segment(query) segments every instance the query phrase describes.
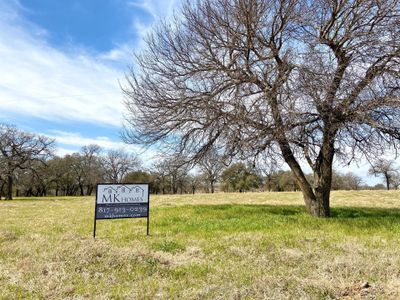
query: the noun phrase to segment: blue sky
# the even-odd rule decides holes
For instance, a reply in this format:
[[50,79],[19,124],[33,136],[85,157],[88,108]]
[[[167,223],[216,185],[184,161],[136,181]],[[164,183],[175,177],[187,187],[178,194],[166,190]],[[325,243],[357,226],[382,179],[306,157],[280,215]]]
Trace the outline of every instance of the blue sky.
[[[124,74],[133,63],[133,52],[140,50],[143,44],[143,38],[159,18],[168,18],[178,4],[178,0],[43,0],[0,0],[0,121],[13,124],[22,129],[47,135],[56,138],[60,155],[78,150],[84,145],[95,143],[107,149],[112,148],[127,147],[119,139],[124,109],[119,85],[124,79]],[[142,151],[136,147],[131,147],[133,151]]]
[[[124,109],[119,85],[124,79],[124,74],[133,63],[133,51],[139,51],[143,45],[143,38],[160,18],[168,18],[179,5],[180,0],[0,0],[0,121],[13,124],[22,129],[56,138],[59,156],[77,151],[83,146],[94,143],[106,149],[115,148],[125,148],[140,154],[146,160],[150,160],[156,153],[149,150],[145,151],[137,146],[127,146],[120,141],[120,134]],[[342,172],[353,171],[370,184],[380,183],[382,179],[367,176],[368,164],[362,162],[348,167],[336,166]]]

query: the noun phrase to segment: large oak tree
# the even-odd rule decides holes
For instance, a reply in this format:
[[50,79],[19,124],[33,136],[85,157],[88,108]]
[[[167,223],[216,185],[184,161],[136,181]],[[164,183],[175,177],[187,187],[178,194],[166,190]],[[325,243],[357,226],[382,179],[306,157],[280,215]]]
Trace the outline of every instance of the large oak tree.
[[[400,0],[314,0],[206,0],[184,5],[174,21],[161,23],[147,39],[147,46],[137,57],[137,64],[127,76],[127,83],[123,88],[126,97],[127,119],[126,141],[149,144],[163,142],[174,145],[187,156],[197,160],[214,146],[223,147],[226,154],[234,156],[256,156],[267,151],[277,152],[290,167],[303,194],[307,210],[314,216],[330,216],[329,202],[332,176],[332,164],[335,156],[347,163],[363,155],[379,155],[389,146],[398,146],[400,137],[399,67],[400,63]],[[315,176],[312,184],[307,179],[300,162],[308,162]]]

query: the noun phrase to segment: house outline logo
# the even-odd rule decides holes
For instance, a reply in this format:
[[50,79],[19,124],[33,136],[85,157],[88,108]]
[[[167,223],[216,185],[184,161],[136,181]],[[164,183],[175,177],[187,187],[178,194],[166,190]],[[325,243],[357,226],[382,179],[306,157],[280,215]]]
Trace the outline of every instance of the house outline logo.
[[138,202],[140,203],[148,201],[146,196],[146,192],[144,188],[137,184],[133,185],[128,185],[124,184],[118,185],[114,185],[110,184],[105,186],[102,190],[101,203],[131,202],[130,203]]
[[129,194],[133,193],[139,196],[143,197],[145,192],[143,188],[137,185],[130,187],[126,185],[120,185],[115,188],[112,186],[106,186],[103,190],[103,192],[110,194],[115,193]]

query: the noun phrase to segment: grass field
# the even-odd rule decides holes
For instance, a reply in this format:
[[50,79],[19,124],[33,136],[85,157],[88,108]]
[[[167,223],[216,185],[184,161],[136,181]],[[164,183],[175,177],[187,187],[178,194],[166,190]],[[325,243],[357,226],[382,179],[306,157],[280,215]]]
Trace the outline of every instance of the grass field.
[[151,197],[151,237],[146,236],[145,219],[98,220],[96,241],[92,238],[94,205],[94,197],[23,199],[0,202],[0,299],[32,298],[37,299],[78,299],[82,298],[105,299],[400,299],[400,191],[362,191],[358,192],[332,192],[332,219],[319,219],[310,217],[306,213],[299,193],[279,193],[207,194]]

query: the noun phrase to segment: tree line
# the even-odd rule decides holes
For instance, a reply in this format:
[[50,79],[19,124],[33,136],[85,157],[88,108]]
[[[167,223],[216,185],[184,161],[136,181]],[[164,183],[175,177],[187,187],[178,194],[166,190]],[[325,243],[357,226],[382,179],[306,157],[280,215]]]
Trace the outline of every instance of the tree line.
[[[55,141],[49,138],[22,131],[13,126],[2,124],[0,128],[0,198],[10,199],[14,196],[75,196],[94,195],[96,184],[100,182],[121,183],[135,182],[150,183],[151,192],[155,194],[183,194],[200,192],[213,193],[217,190],[225,192],[269,191],[296,191],[300,189],[291,171],[286,171],[279,168],[276,161],[261,160],[240,162],[231,160],[221,154],[215,149],[205,156],[195,164],[188,162],[186,158],[179,154],[161,157],[150,166],[145,167],[137,156],[120,149],[112,149],[105,152],[99,145],[88,145],[83,147],[77,152],[60,157],[55,155]],[[370,174],[381,175],[387,188],[398,188],[400,184],[400,177],[393,162],[381,159],[370,169]],[[360,177],[350,172],[346,174],[333,172],[332,189],[353,190],[371,188],[363,183]],[[312,175],[307,175],[309,182],[313,180]],[[384,185],[379,185],[374,188],[384,188]]]

